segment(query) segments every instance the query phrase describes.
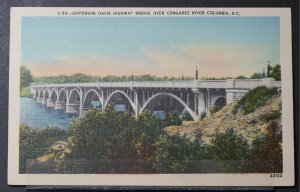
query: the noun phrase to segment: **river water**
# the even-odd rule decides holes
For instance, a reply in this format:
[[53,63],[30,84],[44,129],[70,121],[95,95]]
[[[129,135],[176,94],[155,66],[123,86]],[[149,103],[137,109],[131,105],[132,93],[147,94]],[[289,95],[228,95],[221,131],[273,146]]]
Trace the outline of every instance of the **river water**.
[[[25,97],[20,97],[20,123],[24,123],[30,127],[37,128],[42,128],[53,127],[62,128],[67,130],[69,126],[73,120],[78,118],[78,114],[76,115],[69,114],[65,113],[65,110],[56,110],[53,108],[47,108],[46,105],[42,105],[36,102],[36,99],[29,98]],[[154,111],[152,115],[156,116],[162,120],[166,118],[166,115],[164,111]],[[116,111],[125,111],[125,105],[120,104],[114,106]],[[99,101],[92,101],[91,106],[92,104],[92,107],[97,109],[101,108],[100,103]]]
[[35,99],[23,97],[20,97],[20,123],[24,123],[30,127],[39,128],[56,127],[66,129],[68,129],[69,124],[75,119],[79,117],[78,116],[65,113],[64,110],[56,110],[52,108],[48,108],[44,105],[38,104]]
[[[67,129],[70,124],[74,119],[78,118],[78,114],[76,115],[68,114],[63,111],[65,110],[56,110],[53,108],[47,108],[46,105],[42,105],[36,102],[36,100],[31,98],[24,97],[20,97],[20,123],[23,123],[29,126],[29,127],[38,128],[56,127],[59,128]],[[98,101],[92,101],[91,105],[92,105],[93,108],[99,109],[100,107],[100,102]],[[115,110],[118,111],[125,111],[125,105],[115,105]]]

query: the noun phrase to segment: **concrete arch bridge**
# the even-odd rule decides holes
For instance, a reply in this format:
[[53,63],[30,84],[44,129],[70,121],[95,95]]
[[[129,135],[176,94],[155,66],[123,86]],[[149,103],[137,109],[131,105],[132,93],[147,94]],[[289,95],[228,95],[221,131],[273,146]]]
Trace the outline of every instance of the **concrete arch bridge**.
[[121,105],[125,106],[125,110],[129,111],[137,116],[146,109],[153,111],[180,111],[184,110],[189,113],[194,120],[198,120],[203,112],[209,114],[210,109],[216,106],[224,106],[243,96],[247,92],[252,89],[259,86],[276,87],[280,87],[281,82],[268,78],[263,79],[249,79],[235,80],[231,79],[225,80],[200,80],[178,81],[140,81],[118,82],[104,82],[82,83],[52,84],[31,84],[31,92],[32,96],[37,102],[52,108],[64,110],[68,113],[77,114],[82,117],[89,108],[94,107],[92,103],[98,103],[97,109],[104,111],[108,105]]

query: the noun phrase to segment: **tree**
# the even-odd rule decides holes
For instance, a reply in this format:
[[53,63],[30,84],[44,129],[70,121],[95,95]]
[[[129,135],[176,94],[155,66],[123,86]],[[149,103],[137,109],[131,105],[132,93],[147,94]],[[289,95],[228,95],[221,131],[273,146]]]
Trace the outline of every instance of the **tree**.
[[219,106],[214,106],[214,107],[210,109],[210,113],[213,114],[217,112],[221,109],[223,108]]
[[144,173],[151,172],[152,167],[151,162],[154,155],[154,146],[155,142],[165,126],[165,123],[158,118],[152,115],[149,111],[145,111],[137,118],[126,112],[116,112],[112,106],[108,106],[105,112],[101,112],[94,109],[88,111],[85,117],[79,120],[75,120],[70,126],[71,135],[73,136],[74,147],[73,147],[71,156],[68,158],[79,160],[88,165],[90,161],[95,163],[84,168],[83,171],[87,173],[101,173],[105,172],[116,173]]
[[281,79],[281,69],[279,64],[275,65],[275,66],[271,68],[271,72],[270,76],[276,80],[276,81],[280,81]]
[[223,133],[219,132],[215,133],[211,141],[211,145],[209,147],[209,153],[211,157],[212,160],[217,160],[217,167],[221,170],[219,171],[232,172],[240,171],[244,168],[243,162],[247,159],[249,146],[248,147],[247,141],[242,135],[238,134],[232,129],[228,129]]
[[187,152],[188,144],[185,138],[177,135],[173,136],[170,136],[166,134],[160,137],[156,143],[155,157],[153,165],[154,170],[160,173],[171,173],[186,172],[188,169],[189,163],[187,155]]
[[182,113],[181,117],[182,121],[193,121],[194,120],[192,116],[191,116],[189,112],[185,111],[186,112]]
[[[189,140],[184,136],[177,135],[171,136],[167,134],[163,134],[165,135],[160,136],[156,143],[155,157],[153,167],[156,172],[163,173],[185,173],[198,172],[199,170],[197,169],[199,160],[207,159],[207,147],[201,139],[201,134],[197,135],[194,141]],[[195,167],[194,162],[197,162]]]
[[25,66],[21,66],[20,73],[20,79],[21,83],[20,84],[20,88],[26,87],[30,85],[30,84],[33,80],[33,78],[31,74],[30,70],[28,70]]
[[246,79],[248,78],[242,75],[238,75],[240,76],[235,77],[235,79]]
[[272,121],[267,128],[267,133],[264,135],[254,140],[253,143],[252,149],[250,153],[250,157],[249,158],[251,162],[247,169],[248,172],[270,172],[277,173],[282,172],[282,160],[283,162],[282,153],[282,133],[281,128],[276,121]]
[[249,78],[252,79],[262,79],[263,78],[263,74],[261,73],[255,73]]
[[182,120],[178,114],[179,113],[173,112],[169,112],[167,115],[165,122],[166,120],[166,126],[171,126],[175,125],[177,126],[182,125]]
[[[45,154],[49,149],[49,148],[55,141],[67,139],[68,135],[67,135],[66,131],[57,128],[53,128],[49,127],[45,129],[40,129],[28,127],[27,125],[23,124],[21,124],[19,128],[20,129],[19,136],[19,142],[20,140],[19,147],[19,169],[20,173],[26,173],[27,171],[31,172],[32,170],[31,164],[28,164],[33,160]],[[30,167],[26,167],[26,165],[30,165]]]

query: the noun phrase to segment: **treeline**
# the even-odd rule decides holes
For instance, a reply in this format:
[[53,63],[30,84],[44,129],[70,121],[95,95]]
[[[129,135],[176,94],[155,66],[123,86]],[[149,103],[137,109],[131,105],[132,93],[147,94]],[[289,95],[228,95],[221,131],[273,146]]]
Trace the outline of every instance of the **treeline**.
[[[20,88],[28,87],[31,82],[38,83],[73,83],[96,82],[109,82],[132,81],[156,81],[179,80],[191,80],[195,77],[171,77],[165,76],[161,77],[153,75],[148,74],[142,75],[129,75],[117,76],[111,75],[103,76],[95,76],[87,75],[79,73],[71,75],[46,76],[43,77],[33,76],[29,70],[25,66],[21,66],[21,83]],[[255,73],[249,77],[244,76],[240,75],[236,77],[222,77],[218,78],[212,77],[201,77],[202,80],[215,80],[238,79],[259,79],[263,78],[263,73]],[[281,76],[280,65],[278,64],[272,67],[271,66],[270,76],[276,80],[281,80]]]
[[[84,118],[76,120],[70,125],[69,135],[72,139],[72,152],[63,159],[59,159],[46,163],[47,168],[37,169],[36,163],[32,170],[29,166],[28,171],[54,173],[171,173],[218,173],[259,172],[263,173],[272,172],[282,172],[282,151],[281,147],[282,135],[280,127],[276,121],[269,121],[269,125],[267,129],[267,133],[255,139],[250,146],[247,141],[241,134],[237,134],[233,129],[228,129],[224,132],[218,132],[213,135],[209,144],[203,142],[203,136],[200,131],[194,140],[189,139],[185,136],[179,135],[171,136],[165,132],[164,128],[171,125],[179,125],[183,122],[175,115],[168,115],[166,120],[161,120],[148,111],[146,111],[137,118],[126,112],[116,112],[113,107],[109,107],[105,112],[101,112],[94,109],[90,110]],[[40,156],[45,152],[44,147],[48,145],[42,142],[50,142],[52,137],[49,137],[49,132],[44,132],[43,137],[36,132],[25,129],[27,132],[21,131],[21,143],[20,152],[22,161]],[[66,133],[57,130],[56,135],[62,139],[66,137]]]
[[69,76],[65,75],[54,76],[40,77],[34,77],[33,81],[36,83],[71,83],[98,82],[110,82],[131,81],[158,81],[177,80],[190,80],[194,78],[190,77],[167,77],[169,76],[160,77],[153,75],[146,74],[144,75],[138,75],[118,76],[108,75],[103,77],[99,76],[93,76],[77,73],[79,74],[74,74]]

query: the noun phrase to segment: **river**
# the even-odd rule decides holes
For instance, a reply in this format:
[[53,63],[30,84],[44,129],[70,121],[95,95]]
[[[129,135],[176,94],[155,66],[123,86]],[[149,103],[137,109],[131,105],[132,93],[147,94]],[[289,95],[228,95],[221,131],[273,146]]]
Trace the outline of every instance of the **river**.
[[44,105],[38,104],[35,99],[23,97],[20,97],[20,123],[24,123],[30,127],[39,128],[56,127],[66,129],[68,129],[69,124],[74,120],[72,119],[76,119],[78,116],[65,113],[64,110],[56,110],[52,108],[48,108]]

